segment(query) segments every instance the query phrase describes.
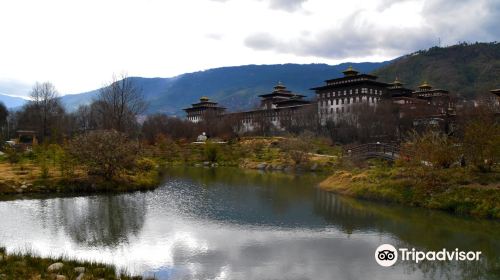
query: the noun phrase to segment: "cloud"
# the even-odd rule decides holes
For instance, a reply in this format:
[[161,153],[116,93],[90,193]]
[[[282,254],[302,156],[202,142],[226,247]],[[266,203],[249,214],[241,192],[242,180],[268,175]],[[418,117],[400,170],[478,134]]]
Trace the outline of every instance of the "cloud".
[[279,9],[291,12],[295,11],[301,8],[303,3],[304,3],[308,0],[269,0],[270,4],[270,7],[274,9]]
[[392,57],[437,45],[438,37],[446,44],[450,45],[462,41],[492,41],[500,39],[500,28],[498,28],[498,18],[500,18],[500,3],[492,0],[462,0],[458,1],[434,0],[423,0],[421,13],[422,23],[417,25],[389,24],[379,21],[383,14],[379,9],[383,5],[387,8],[398,3],[408,2],[410,0],[382,0],[374,12],[361,9],[353,12],[339,24],[311,34],[307,36],[299,35],[295,37],[284,38],[275,36],[268,32],[256,32],[246,37],[244,45],[255,50],[264,50],[303,56],[309,56],[336,59],[357,58],[376,56]]
[[[269,2],[269,7],[273,9],[284,10],[284,11],[293,12],[302,8],[302,4],[308,1],[309,0],[254,0],[257,1],[262,1]],[[222,2],[222,3],[230,1],[231,0],[210,0],[213,1],[218,2]]]

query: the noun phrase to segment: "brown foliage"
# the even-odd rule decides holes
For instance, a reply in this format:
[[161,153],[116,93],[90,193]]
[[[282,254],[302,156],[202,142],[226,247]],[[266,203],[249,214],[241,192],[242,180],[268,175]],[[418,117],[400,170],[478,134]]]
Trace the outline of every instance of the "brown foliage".
[[85,166],[89,175],[96,175],[101,176],[107,180],[111,179],[122,171],[133,168],[135,162],[138,156],[139,148],[137,143],[129,140],[126,135],[114,130],[106,130],[104,131],[92,131],[78,136],[71,141],[68,146],[68,153],[74,157],[79,163]]

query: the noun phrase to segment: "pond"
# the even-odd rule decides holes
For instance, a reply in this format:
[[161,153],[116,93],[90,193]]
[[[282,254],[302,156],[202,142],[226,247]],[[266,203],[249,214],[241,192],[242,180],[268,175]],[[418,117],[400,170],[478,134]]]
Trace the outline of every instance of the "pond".
[[[110,263],[131,273],[165,279],[421,279],[500,279],[500,222],[459,217],[440,212],[350,199],[322,191],[316,187],[324,177],[312,174],[267,173],[226,168],[178,168],[169,170],[162,186],[154,191],[112,195],[108,194],[77,197],[42,197],[0,201],[0,246],[6,247],[9,252],[29,250],[44,256],[64,255],[69,257]],[[425,251],[457,248],[482,252],[480,261],[420,262],[401,261],[390,267],[380,267],[374,259],[375,249],[386,242],[400,248],[414,248]]]

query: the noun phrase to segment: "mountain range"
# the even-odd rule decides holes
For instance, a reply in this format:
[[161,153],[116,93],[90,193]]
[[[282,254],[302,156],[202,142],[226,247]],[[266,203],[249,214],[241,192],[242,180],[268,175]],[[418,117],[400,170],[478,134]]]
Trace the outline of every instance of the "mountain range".
[[[182,108],[189,107],[191,103],[197,102],[201,96],[206,96],[218,102],[230,110],[239,110],[252,108],[258,104],[258,95],[271,92],[277,83],[281,82],[294,92],[311,97],[313,93],[309,88],[323,84],[324,80],[341,76],[341,72],[351,65],[362,72],[371,72],[389,62],[379,62],[377,63],[345,63],[337,65],[315,64],[250,65],[218,68],[185,74],[171,78],[151,78],[129,77],[137,88],[141,89],[145,98],[149,103],[148,113],[154,113],[159,112],[171,115],[183,115]],[[99,94],[100,89],[80,94],[63,96],[62,101],[69,110],[74,110],[81,104],[86,104]]]
[[[257,106],[259,99],[258,95],[271,92],[277,83],[281,82],[294,92],[312,97],[313,93],[310,88],[323,84],[324,80],[342,76],[342,71],[351,65],[360,72],[376,74],[382,82],[391,82],[397,77],[409,88],[415,89],[425,81],[437,88],[447,89],[452,93],[467,98],[472,98],[478,94],[500,87],[500,42],[463,44],[446,47],[435,47],[409,54],[387,62],[344,63],[336,65],[314,64],[250,65],[218,68],[184,74],[170,78],[151,78],[129,77],[137,88],[141,89],[149,105],[148,113],[165,113],[171,115],[183,115],[182,109],[198,101],[200,97],[207,96],[232,111],[247,109]],[[63,103],[70,112],[82,104],[88,104],[99,94],[100,88],[86,93],[66,95],[61,98]],[[4,102],[9,107],[20,107],[26,100],[0,94],[0,102]]]
[[0,103],[2,103],[8,108],[13,108],[23,106],[27,101],[27,100],[20,97],[15,97],[0,93]]

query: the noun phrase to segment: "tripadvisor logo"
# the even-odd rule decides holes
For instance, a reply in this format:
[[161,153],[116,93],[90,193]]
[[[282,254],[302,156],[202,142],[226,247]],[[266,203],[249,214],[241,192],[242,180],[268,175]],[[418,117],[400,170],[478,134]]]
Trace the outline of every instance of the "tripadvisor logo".
[[395,264],[398,258],[398,253],[395,247],[389,244],[384,244],[379,246],[375,252],[375,259],[379,265],[386,267],[387,267],[391,266]]
[[404,248],[399,248],[399,250],[390,244],[383,244],[378,247],[375,252],[375,259],[379,265],[386,267],[394,265],[398,261],[398,255],[401,261],[411,261],[417,263],[425,260],[430,261],[479,261],[480,259],[481,251],[461,251],[457,248],[451,251],[444,249],[437,251],[430,251],[426,252],[422,251],[418,251],[414,248],[410,249]]

